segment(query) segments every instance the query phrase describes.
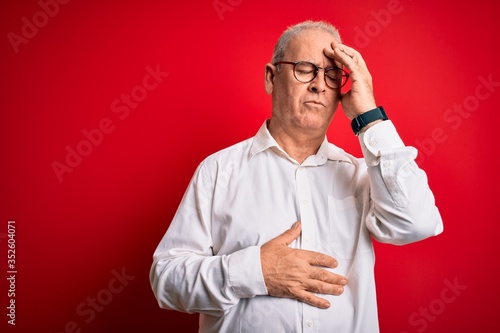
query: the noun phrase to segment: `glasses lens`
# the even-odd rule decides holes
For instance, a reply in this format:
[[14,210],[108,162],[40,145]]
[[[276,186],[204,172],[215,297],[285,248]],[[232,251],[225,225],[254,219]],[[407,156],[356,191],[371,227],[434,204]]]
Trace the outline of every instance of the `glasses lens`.
[[315,77],[317,73],[317,69],[314,64],[307,62],[300,62],[298,63],[297,63],[294,69],[294,74],[297,80],[301,82],[306,83],[312,81]]
[[330,88],[339,88],[343,86],[347,81],[347,75],[340,69],[336,68],[332,68],[328,70],[327,70],[325,74],[326,78],[326,82]]
[[327,70],[325,74],[326,78],[326,82],[330,88],[339,88],[343,86],[347,81],[347,74],[340,69],[336,68],[332,68],[332,69]]

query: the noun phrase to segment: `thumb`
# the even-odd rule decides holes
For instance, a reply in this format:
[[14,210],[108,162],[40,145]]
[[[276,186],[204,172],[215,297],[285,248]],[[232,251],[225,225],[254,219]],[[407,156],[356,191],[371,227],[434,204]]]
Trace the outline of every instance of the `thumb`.
[[282,244],[284,244],[287,246],[289,245],[300,236],[301,232],[301,223],[298,221],[293,224],[291,228],[287,230],[280,235],[275,238],[275,240]]

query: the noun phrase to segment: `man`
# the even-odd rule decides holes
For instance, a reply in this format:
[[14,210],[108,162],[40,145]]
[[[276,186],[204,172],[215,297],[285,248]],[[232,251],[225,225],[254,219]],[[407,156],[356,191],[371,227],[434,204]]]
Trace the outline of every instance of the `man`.
[[[155,252],[150,278],[153,290],[161,307],[191,313],[200,312],[200,332],[379,332],[374,277],[374,255],[371,238],[387,243],[406,244],[439,234],[443,230],[441,218],[428,185],[425,173],[414,162],[417,153],[414,148],[405,146],[382,108],[377,108],[373,93],[371,76],[360,53],[341,43],[337,30],[328,23],[307,21],[287,29],[277,42],[272,62],[265,66],[265,89],[272,97],[272,117],[264,122],[256,136],[210,156],[199,165],[171,224]],[[340,101],[358,136],[365,158],[355,158],[327,141],[326,132]],[[348,77],[352,81],[351,90],[340,93]]]

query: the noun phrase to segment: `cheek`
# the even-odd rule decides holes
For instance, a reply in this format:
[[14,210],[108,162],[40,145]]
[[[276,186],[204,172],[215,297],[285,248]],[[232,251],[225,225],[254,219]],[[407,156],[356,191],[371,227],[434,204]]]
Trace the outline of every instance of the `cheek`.
[[285,96],[285,97],[282,102],[290,107],[292,107],[296,108],[302,104],[305,95],[303,87],[294,84],[290,84],[286,86],[283,86],[283,90],[281,91],[282,95],[280,96]]
[[335,110],[336,110],[339,104],[340,100],[340,96],[337,95],[339,94],[335,94],[332,98],[333,101],[332,106],[334,109]]
[[331,105],[336,109],[340,101],[341,95],[340,90],[334,90],[336,91],[331,91],[328,95],[328,99],[330,100],[332,104]]

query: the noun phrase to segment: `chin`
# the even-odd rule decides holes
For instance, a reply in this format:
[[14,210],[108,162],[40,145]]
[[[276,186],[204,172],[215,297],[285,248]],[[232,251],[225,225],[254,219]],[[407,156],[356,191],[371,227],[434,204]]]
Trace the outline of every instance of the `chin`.
[[308,117],[300,120],[297,125],[303,129],[306,130],[317,131],[321,130],[325,130],[327,129],[330,122],[330,119],[326,119],[323,117],[318,117],[310,118],[312,117]]
[[330,123],[333,118],[333,114],[329,116],[326,116],[323,112],[311,113],[309,111],[309,113],[303,116],[298,122],[299,126],[306,129],[306,128],[312,130],[326,130],[328,127]]

